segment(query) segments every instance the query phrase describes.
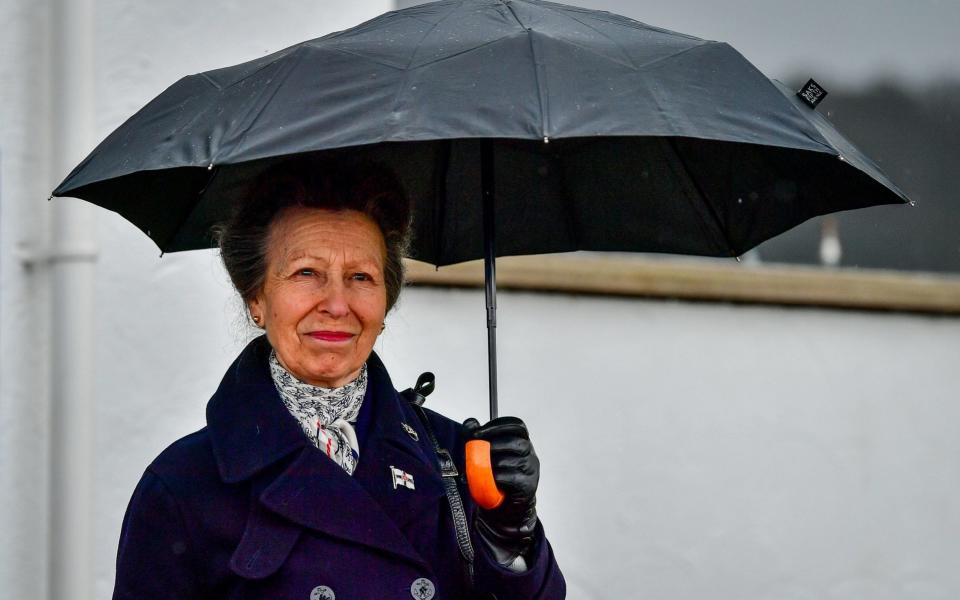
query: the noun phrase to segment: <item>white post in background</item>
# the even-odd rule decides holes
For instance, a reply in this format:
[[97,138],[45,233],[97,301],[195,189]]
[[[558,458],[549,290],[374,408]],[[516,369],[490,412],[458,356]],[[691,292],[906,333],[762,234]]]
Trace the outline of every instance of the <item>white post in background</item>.
[[[49,253],[52,280],[51,373],[50,561],[50,595],[52,600],[93,600],[95,579],[93,526],[94,370],[93,356],[94,272],[96,256],[94,207],[75,199],[55,199]],[[58,183],[91,149],[94,136],[93,0],[57,0],[54,4],[52,86],[53,170]]]

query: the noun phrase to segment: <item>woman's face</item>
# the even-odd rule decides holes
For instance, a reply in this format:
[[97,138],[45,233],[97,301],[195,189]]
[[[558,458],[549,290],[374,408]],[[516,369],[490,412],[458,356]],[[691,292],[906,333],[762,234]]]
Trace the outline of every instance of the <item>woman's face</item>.
[[386,311],[386,289],[384,283],[385,244],[378,226],[364,214],[353,210],[337,211],[299,207],[292,207],[280,212],[270,226],[268,236],[267,269],[263,290],[249,306],[252,315],[258,317],[282,365],[300,380],[322,387],[339,387],[354,379],[367,359],[382,328]]

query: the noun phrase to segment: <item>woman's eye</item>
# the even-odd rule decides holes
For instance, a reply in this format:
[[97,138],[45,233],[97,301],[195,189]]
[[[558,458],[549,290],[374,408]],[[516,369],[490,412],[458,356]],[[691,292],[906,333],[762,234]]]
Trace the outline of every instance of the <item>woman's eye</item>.
[[300,269],[295,273],[298,275],[302,276],[306,276],[308,277],[314,275],[315,271],[313,269],[305,268],[304,269]]
[[359,273],[354,273],[351,277],[351,279],[359,281],[372,281],[372,278],[369,274],[361,272],[357,272]]

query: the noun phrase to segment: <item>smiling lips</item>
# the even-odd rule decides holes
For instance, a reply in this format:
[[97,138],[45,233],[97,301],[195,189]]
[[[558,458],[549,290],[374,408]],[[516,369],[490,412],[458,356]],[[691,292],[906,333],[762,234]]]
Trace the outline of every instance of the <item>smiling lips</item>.
[[306,334],[310,337],[317,340],[329,342],[341,342],[349,340],[353,338],[354,334],[348,332],[338,331],[328,331],[312,331]]

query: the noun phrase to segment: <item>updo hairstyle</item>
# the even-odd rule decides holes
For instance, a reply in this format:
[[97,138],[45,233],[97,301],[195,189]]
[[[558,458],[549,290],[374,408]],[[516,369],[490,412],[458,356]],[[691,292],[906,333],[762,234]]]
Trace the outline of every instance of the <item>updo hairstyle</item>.
[[364,214],[378,226],[384,238],[386,249],[384,276],[387,312],[395,305],[403,284],[404,270],[402,260],[409,243],[410,213],[408,201],[394,174],[377,163],[357,163],[328,159],[295,158],[271,167],[255,181],[246,200],[241,202],[229,219],[214,228],[214,235],[220,249],[221,258],[235,288],[245,304],[255,299],[263,288],[266,276],[270,226],[278,214],[286,208],[295,206],[336,211],[353,210]]

